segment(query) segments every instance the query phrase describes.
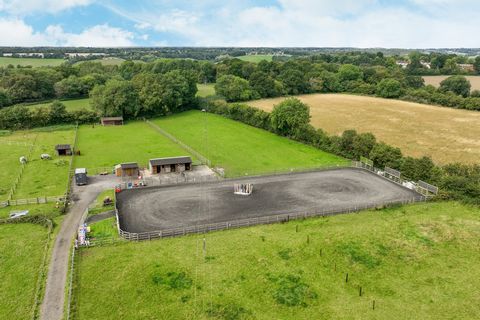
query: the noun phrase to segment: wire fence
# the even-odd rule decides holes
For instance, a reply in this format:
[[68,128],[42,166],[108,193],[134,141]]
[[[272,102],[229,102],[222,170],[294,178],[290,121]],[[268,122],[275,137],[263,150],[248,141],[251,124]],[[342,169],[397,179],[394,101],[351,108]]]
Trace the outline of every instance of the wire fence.
[[62,203],[62,205],[65,201],[65,197],[66,196],[63,195],[59,196],[45,196],[33,198],[18,199],[14,199],[2,201],[0,201],[0,207],[15,206],[21,205],[36,204],[58,203]]
[[9,191],[7,199],[9,200],[13,199],[13,197],[15,193],[23,175],[28,159],[31,159],[31,156],[35,147],[36,142],[38,135],[36,135],[32,144],[30,144],[30,147],[26,157],[27,158],[27,162],[23,162],[22,161],[20,170],[12,186]]
[[175,137],[164,130],[157,125],[148,120],[145,119],[145,122],[158,132],[172,141],[177,144],[185,150],[196,157],[196,158],[200,160],[202,164],[207,164],[210,168],[211,164],[211,161],[197,151],[193,149],[189,146],[179,140]]

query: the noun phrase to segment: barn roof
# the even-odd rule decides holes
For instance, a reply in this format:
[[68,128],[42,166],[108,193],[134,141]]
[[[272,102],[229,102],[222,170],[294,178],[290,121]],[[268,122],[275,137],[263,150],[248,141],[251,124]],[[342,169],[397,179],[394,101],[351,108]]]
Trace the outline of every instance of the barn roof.
[[135,162],[132,162],[128,163],[122,163],[118,165],[123,169],[132,169],[139,168],[138,164]]
[[70,150],[71,148],[70,144],[59,144],[55,146],[55,150]]
[[190,163],[191,165],[192,161],[189,156],[181,156],[179,157],[172,157],[162,158],[150,159],[149,161],[152,166],[164,165],[179,164],[185,164]]

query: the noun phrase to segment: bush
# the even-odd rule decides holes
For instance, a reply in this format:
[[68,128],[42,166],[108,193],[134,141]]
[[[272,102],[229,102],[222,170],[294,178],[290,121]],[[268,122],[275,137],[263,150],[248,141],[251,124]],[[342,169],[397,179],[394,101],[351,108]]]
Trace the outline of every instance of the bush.
[[232,75],[225,75],[220,77],[217,81],[215,85],[215,89],[216,93],[224,97],[227,101],[231,102],[236,101],[242,101],[254,99],[260,97],[259,94],[252,90],[248,81],[242,78]]
[[377,85],[376,90],[376,94],[381,97],[386,98],[399,98],[403,93],[403,91],[402,86],[400,82],[394,79],[382,79]]
[[440,83],[440,88],[438,89],[442,92],[452,92],[457,95],[464,96],[462,97],[467,97],[470,93],[471,84],[470,83],[464,76],[455,75],[447,78]]
[[299,129],[304,127],[309,124],[310,118],[309,111],[309,107],[298,99],[296,98],[289,98],[274,107],[270,117],[271,121],[272,129],[279,134],[285,136],[293,136]]

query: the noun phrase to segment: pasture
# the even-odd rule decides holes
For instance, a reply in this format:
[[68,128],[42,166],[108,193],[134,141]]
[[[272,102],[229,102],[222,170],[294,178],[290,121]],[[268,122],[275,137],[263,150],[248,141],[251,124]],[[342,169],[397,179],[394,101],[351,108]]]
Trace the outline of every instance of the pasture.
[[[370,97],[341,94],[313,94],[296,96],[310,106],[311,124],[331,134],[340,134],[345,130],[354,129],[360,132],[372,132],[379,140],[400,148],[405,155],[417,157],[431,156],[434,161],[440,164],[453,162],[478,163],[480,155],[480,112],[461,110],[401,101]],[[247,102],[252,106],[270,112],[275,106],[286,98],[274,98]]]
[[[23,131],[18,131],[11,134],[0,137],[0,155],[2,156],[0,163],[10,169],[2,171],[0,184],[1,192],[0,199],[5,199],[9,191],[21,170],[21,165],[19,161],[19,156],[26,156],[28,161],[24,168],[23,173],[13,197],[15,199],[32,198],[46,196],[59,196],[65,193],[70,157],[58,157],[55,152],[54,148],[56,144],[73,144],[74,138],[74,127],[68,125],[64,126],[49,127]],[[39,156],[43,153],[47,153],[53,158],[50,160],[41,160]]]
[[30,58],[22,58],[4,57],[0,57],[0,67],[11,65],[15,66],[19,65],[24,67],[27,66],[35,67],[54,66],[58,66],[67,61],[63,59],[52,59]]
[[[445,76],[439,75],[441,76],[423,76],[426,85],[432,85],[436,87],[440,87],[440,82],[449,77],[450,76]],[[471,84],[471,90],[480,90],[480,76],[465,76],[467,79]]]
[[[20,132],[17,134],[24,134],[28,141],[34,141],[35,144],[28,162],[24,169],[22,177],[13,198],[19,199],[45,196],[57,196],[65,194],[68,175],[69,165],[71,160],[71,156],[57,156],[55,150],[55,145],[60,144],[71,144],[73,148],[74,138],[74,126],[65,126],[35,129],[28,131]],[[53,158],[50,160],[44,160],[40,159],[40,155],[44,153],[48,154]]]
[[234,58],[237,58],[244,61],[257,63],[264,60],[269,62],[272,61],[273,55],[263,54],[260,54],[256,55],[252,55],[238,56]]
[[37,288],[39,274],[42,264],[47,237],[48,229],[42,226],[24,223],[20,224],[12,224],[0,225],[0,273],[1,277],[0,286],[0,319],[31,319],[34,305],[34,300]]
[[[60,102],[65,105],[67,111],[74,111],[84,109],[90,110],[91,108],[90,103],[90,99],[88,98],[83,98],[79,99],[61,100]],[[48,101],[50,102],[45,102],[34,104],[28,104],[27,106],[30,108],[48,107],[54,101]]]
[[477,266],[480,256],[479,209],[454,202],[420,204],[383,210],[375,210],[354,214],[268,225],[156,241],[132,242],[80,250],[74,295],[76,319],[274,319],[392,319],[433,319],[446,318],[471,319],[480,317],[477,293],[480,289],[480,270]]
[[140,166],[147,167],[149,159],[163,157],[169,157],[189,154],[177,145],[154,130],[147,123],[140,121],[136,122],[129,122],[125,125],[121,126],[114,126],[86,125],[79,128],[77,149],[81,152],[81,156],[76,156],[74,160],[74,167],[79,168],[84,167],[90,169],[105,167],[113,170],[114,165],[124,162],[138,162]]
[[214,84],[197,84],[197,90],[198,88],[197,95],[199,97],[203,97],[212,96],[216,94],[214,86]]
[[224,168],[227,176],[238,176],[267,173],[278,171],[288,171],[292,169],[313,168],[346,164],[345,160],[333,155],[311,147],[254,127],[216,115],[197,111],[189,111],[167,117],[157,119],[153,121],[160,127],[207,158],[211,160],[213,166]]
[[0,209],[0,219],[8,217],[11,211],[24,210],[29,210],[29,216],[36,215],[40,215],[50,217],[55,217],[60,213],[59,209],[55,208],[55,203],[49,203],[47,204],[36,204],[22,205],[8,206]]

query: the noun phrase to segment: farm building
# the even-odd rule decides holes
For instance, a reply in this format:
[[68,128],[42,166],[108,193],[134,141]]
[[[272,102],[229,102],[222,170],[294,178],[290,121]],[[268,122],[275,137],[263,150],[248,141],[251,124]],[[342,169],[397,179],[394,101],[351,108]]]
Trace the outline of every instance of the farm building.
[[123,117],[102,117],[101,120],[101,124],[104,126],[110,126],[123,125]]
[[58,155],[61,156],[67,156],[72,155],[72,150],[70,145],[68,144],[59,144],[55,146],[55,149]]
[[190,157],[186,156],[179,157],[159,158],[149,160],[149,169],[152,174],[164,173],[177,172],[190,171],[192,168],[192,161]]
[[136,162],[133,162],[129,163],[125,163],[119,164],[115,166],[115,174],[117,177],[130,176],[139,176],[139,173],[140,169],[137,163]]

